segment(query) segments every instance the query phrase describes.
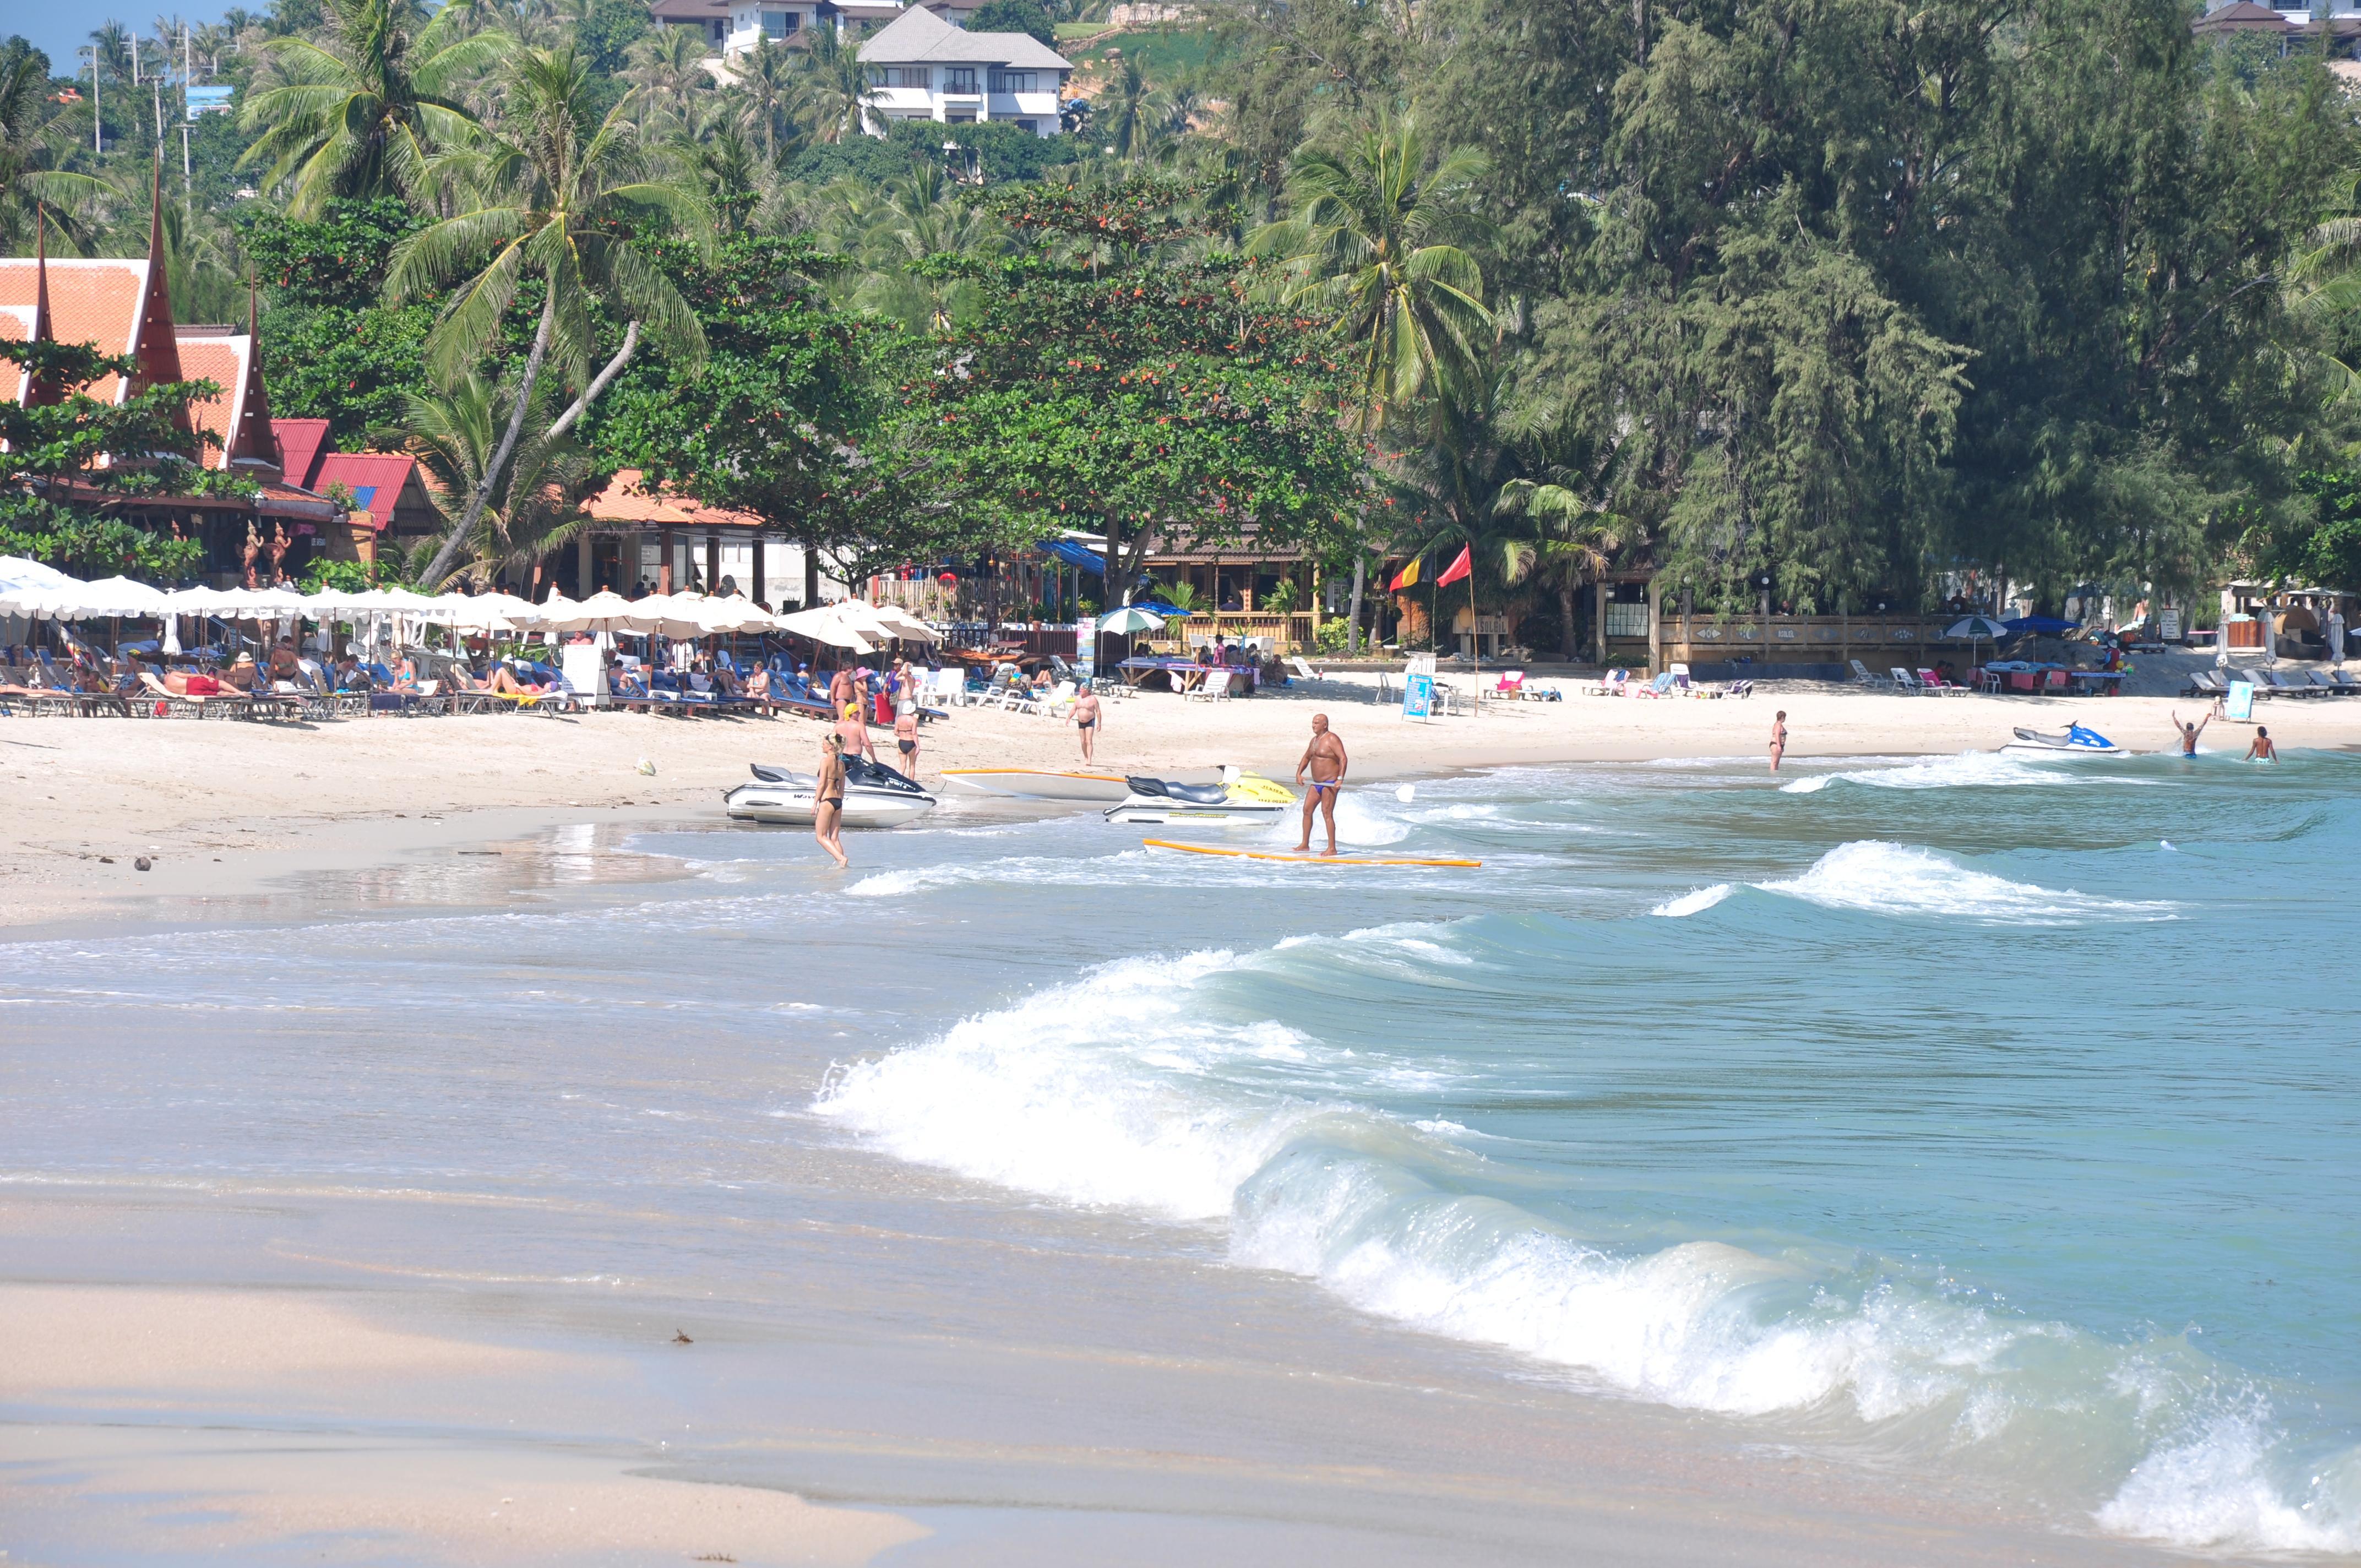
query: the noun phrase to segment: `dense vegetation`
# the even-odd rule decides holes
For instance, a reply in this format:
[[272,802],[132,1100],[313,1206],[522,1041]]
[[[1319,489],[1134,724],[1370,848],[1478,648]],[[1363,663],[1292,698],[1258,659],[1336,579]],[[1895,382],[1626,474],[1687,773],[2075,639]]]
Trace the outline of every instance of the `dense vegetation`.
[[[993,0],[991,26],[1051,38],[1082,66],[1064,137],[926,124],[861,135],[867,75],[834,37],[756,49],[718,82],[695,31],[654,28],[633,0],[285,0],[190,35],[198,78],[235,88],[233,113],[201,116],[181,181],[178,126],[165,121],[170,280],[185,318],[233,319],[258,277],[275,409],[330,417],[343,439],[435,440],[434,399],[477,399],[487,433],[444,565],[491,572],[563,533],[566,509],[509,489],[580,490],[624,466],[778,519],[848,565],[977,554],[1072,526],[1110,537],[1123,581],[1148,530],[1304,542],[1356,582],[1381,557],[1476,543],[1477,592],[1514,596],[1571,639],[1578,584],[1614,565],[1650,565],[1704,609],[1773,601],[1824,611],[1920,603],[2004,576],[2050,604],[2079,587],[2184,594],[2232,570],[2350,585],[2360,571],[2354,387],[2360,159],[2354,106],[2316,52],[2209,45],[2182,0],[1639,0],[1624,9],[1466,0],[1214,0],[1197,26],[1143,34],[1090,30],[1071,5]],[[113,23],[98,31],[104,150],[95,150],[89,93],[17,42],[0,48],[0,236],[22,251],[38,202],[71,247],[119,253],[143,246],[154,105],[129,92],[131,39]]]

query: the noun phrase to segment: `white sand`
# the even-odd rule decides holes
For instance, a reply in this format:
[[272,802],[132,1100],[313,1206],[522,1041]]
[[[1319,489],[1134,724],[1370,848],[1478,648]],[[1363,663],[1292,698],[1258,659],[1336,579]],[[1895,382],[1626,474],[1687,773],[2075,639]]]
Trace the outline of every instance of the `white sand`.
[[[374,865],[402,848],[453,846],[525,832],[577,812],[620,813],[714,803],[757,761],[810,766],[822,726],[802,718],[727,720],[609,713],[582,717],[374,718],[302,727],[223,721],[22,718],[0,722],[0,784],[12,804],[10,841],[0,852],[0,925],[24,925],[95,912],[114,899],[241,892],[279,874],[325,867]],[[2056,729],[2079,719],[2136,749],[2167,749],[2171,710],[2195,717],[2203,705],[2159,698],[2059,699],[1907,696],[1824,687],[1734,701],[1569,697],[1565,702],[1487,705],[1480,715],[1412,723],[1371,704],[1368,685],[1336,681],[1224,704],[1187,703],[1158,692],[1111,704],[1097,754],[1101,765],[1143,772],[1235,763],[1284,778],[1292,773],[1313,711],[1328,712],[1363,778],[1503,763],[1763,755],[1774,710],[1787,710],[1791,758],[1949,753],[1998,747],[2019,724]],[[995,710],[962,709],[924,730],[919,773],[931,782],[945,766],[1076,767],[1081,753],[1071,724]],[[2361,702],[2333,698],[2258,704],[2258,716],[2284,748],[2361,745]],[[2252,728],[2217,721],[2205,734],[2208,748],[2243,751]]]

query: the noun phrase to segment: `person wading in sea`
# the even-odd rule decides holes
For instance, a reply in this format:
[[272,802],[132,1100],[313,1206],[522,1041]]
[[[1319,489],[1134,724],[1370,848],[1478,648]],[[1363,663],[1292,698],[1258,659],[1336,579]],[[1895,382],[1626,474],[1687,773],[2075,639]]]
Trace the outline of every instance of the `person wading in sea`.
[[2197,753],[2198,739],[2213,716],[2210,712],[2194,725],[2180,719],[2176,711],[2171,716],[2173,725],[2178,732],[2181,753],[2185,757],[2194,757]]
[[1087,765],[1094,762],[1094,740],[1103,720],[1102,706],[1090,682],[1084,682],[1071,714],[1079,734],[1082,759]]
[[1780,769],[1788,737],[1784,721],[1786,717],[1784,710],[1779,710],[1774,717],[1774,722],[1769,745],[1769,770],[1774,773]]
[[832,730],[821,738],[821,758],[815,782],[815,839],[842,870],[850,866],[841,846],[840,835],[847,775],[840,752],[841,740]]
[[2277,762],[2275,743],[2270,740],[2267,727],[2258,726],[2245,760]]
[[1307,769],[1312,781],[1303,801],[1301,840],[1297,847],[1299,852],[1310,851],[1315,808],[1325,822],[1328,843],[1325,855],[1333,857],[1338,853],[1334,816],[1335,802],[1349,764],[1345,748],[1340,738],[1330,731],[1326,715],[1317,713],[1312,718],[1312,738],[1294,774],[1297,785],[1304,784]]

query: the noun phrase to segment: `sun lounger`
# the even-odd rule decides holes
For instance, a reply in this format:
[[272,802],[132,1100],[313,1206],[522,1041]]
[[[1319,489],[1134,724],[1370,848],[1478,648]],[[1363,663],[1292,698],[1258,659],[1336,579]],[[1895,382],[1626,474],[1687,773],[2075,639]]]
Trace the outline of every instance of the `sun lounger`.
[[1317,670],[1300,655],[1290,655],[1284,663],[1295,677],[1306,680],[1319,680],[1323,678]]
[[2226,683],[2213,670],[2198,669],[2190,673],[2181,695],[2188,697],[2207,698],[2219,697],[2226,691]]
[[1863,685],[1876,687],[1884,684],[1878,681],[1861,660],[1855,658],[1849,661],[1858,682]]
[[2361,694],[2361,680],[2356,680],[2347,672],[2340,668],[2328,674],[2329,684],[2335,692],[2341,695]]
[[1890,667],[1891,681],[1893,687],[1905,695],[1917,695],[1924,689],[1909,670],[1899,667]]
[[1726,698],[1750,698],[1753,693],[1755,682],[1751,679],[1730,681],[1728,685],[1723,694]]

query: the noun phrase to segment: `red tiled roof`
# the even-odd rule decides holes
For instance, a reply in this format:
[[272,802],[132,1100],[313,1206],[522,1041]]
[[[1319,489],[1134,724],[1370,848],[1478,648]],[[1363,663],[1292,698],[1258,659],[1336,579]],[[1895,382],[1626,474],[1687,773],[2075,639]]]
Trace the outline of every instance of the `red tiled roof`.
[[342,484],[352,492],[354,508],[368,511],[374,526],[382,531],[391,519],[403,490],[416,470],[416,458],[406,455],[325,453],[319,458],[314,483],[311,488],[323,492],[332,484]]
[[219,469],[236,462],[279,466],[280,457],[268,413],[267,398],[255,363],[255,340],[247,334],[187,334],[184,328],[176,344],[184,378],[212,380],[224,389],[221,396],[191,405],[197,428],[213,435],[221,444],[205,449],[203,466]]
[[330,422],[327,419],[285,418],[271,420],[272,428],[280,447],[284,477],[288,482],[314,489],[318,463],[327,445]]
[[[51,318],[46,328],[49,339],[69,343],[93,343],[110,356],[132,353],[139,345],[149,291],[149,265],[146,260],[49,258],[45,262]],[[0,258],[0,334],[20,341],[29,338],[39,285],[34,258]],[[112,375],[86,389],[102,401],[118,401],[125,390]],[[0,395],[15,401],[21,392],[15,366],[0,367]],[[148,367],[154,378],[169,378],[171,369],[159,364]]]
[[761,528],[766,521],[752,513],[707,507],[664,486],[656,496],[637,489],[643,477],[641,469],[619,470],[603,491],[585,503],[584,510],[597,522],[673,528]]

